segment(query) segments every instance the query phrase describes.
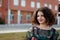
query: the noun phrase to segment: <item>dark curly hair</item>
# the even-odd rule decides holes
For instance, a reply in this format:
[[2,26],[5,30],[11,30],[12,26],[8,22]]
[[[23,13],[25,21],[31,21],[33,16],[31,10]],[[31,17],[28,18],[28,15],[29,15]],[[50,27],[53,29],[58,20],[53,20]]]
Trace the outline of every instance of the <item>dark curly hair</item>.
[[53,12],[52,11],[52,10],[47,7],[44,7],[40,8],[35,11],[34,12],[32,18],[32,24],[36,24],[40,25],[40,24],[37,19],[37,13],[40,11],[43,13],[47,23],[48,23],[49,26],[53,26],[51,25],[55,24],[56,19]]

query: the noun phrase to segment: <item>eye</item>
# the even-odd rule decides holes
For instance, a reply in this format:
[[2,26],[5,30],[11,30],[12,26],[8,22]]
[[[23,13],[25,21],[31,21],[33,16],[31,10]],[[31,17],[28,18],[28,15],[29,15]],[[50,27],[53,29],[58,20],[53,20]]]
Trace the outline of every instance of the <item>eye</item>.
[[37,17],[42,16],[40,17],[44,17],[44,15],[37,15]]
[[36,16],[39,17],[39,15]]
[[43,16],[44,18],[44,15],[40,15]]

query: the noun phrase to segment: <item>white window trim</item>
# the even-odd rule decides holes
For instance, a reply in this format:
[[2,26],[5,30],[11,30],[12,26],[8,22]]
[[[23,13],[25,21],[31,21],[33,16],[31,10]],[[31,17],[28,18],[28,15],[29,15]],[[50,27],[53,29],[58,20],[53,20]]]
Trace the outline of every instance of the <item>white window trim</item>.
[[34,8],[35,6],[35,2],[33,1],[31,1],[31,7]]
[[21,6],[24,7],[26,6],[26,0],[21,0]]
[[60,0],[57,0],[59,1],[60,1]]
[[19,4],[19,0],[15,0],[13,1],[14,5],[14,6],[18,6]]
[[40,2],[37,2],[36,6],[38,7],[36,8],[40,8]]
[[48,7],[48,4],[46,3],[43,5],[46,7]]
[[52,5],[50,4],[49,3],[49,8],[52,9]]
[[55,5],[55,10],[57,11],[58,10],[58,6]]

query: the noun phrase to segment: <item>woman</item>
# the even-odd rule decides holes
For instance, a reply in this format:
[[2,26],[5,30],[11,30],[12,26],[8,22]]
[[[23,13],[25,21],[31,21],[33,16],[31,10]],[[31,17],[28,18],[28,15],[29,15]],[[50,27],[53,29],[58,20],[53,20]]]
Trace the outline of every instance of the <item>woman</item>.
[[[32,31],[28,31],[26,37],[28,38],[25,40],[57,40],[58,38],[58,31],[57,33],[56,28],[55,30],[52,26],[55,22],[55,20],[56,22],[55,17],[52,11],[52,10],[46,7],[43,7],[38,9],[34,12],[33,16],[32,25],[33,23]],[[35,26],[35,24],[36,24],[36,25]]]

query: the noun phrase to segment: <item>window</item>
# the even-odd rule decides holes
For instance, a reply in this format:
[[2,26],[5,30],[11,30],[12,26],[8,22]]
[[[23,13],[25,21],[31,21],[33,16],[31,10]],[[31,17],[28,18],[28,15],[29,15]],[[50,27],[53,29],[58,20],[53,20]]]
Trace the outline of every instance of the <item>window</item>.
[[60,1],[60,0],[57,0],[59,1]]
[[58,16],[60,16],[60,12],[58,12]]
[[55,24],[57,24],[58,20],[56,17],[56,21]]
[[17,6],[19,5],[19,0],[14,0],[14,5]]
[[49,3],[49,8],[52,9],[52,5],[50,4]]
[[30,15],[28,12],[26,15],[26,20],[29,21],[31,16]]
[[60,3],[58,6],[58,12],[60,12]]
[[11,21],[14,20],[14,13],[15,12],[11,11],[10,19]]
[[58,1],[58,4],[60,4],[60,1]]
[[21,6],[25,7],[26,5],[26,0],[21,0]]
[[33,1],[31,1],[31,7],[34,8],[35,6],[35,2]]
[[48,5],[46,4],[43,5],[46,7],[48,7]]
[[40,8],[40,2],[37,2],[37,8]]
[[60,13],[59,11],[58,18],[58,24],[60,24]]
[[0,11],[0,17],[2,17],[2,13]]
[[0,8],[2,5],[2,0],[0,0]]
[[20,12],[20,18],[22,22],[22,14]]
[[60,14],[57,15],[60,16]]
[[22,21],[23,17],[22,13],[21,12],[20,15],[20,23],[24,22]]
[[58,10],[58,8],[59,7],[55,6],[55,10]]

